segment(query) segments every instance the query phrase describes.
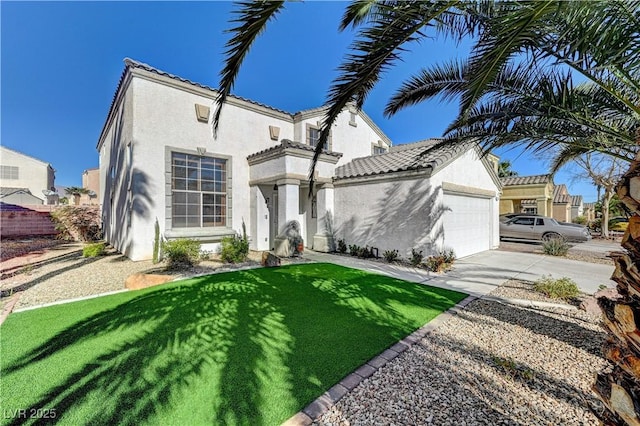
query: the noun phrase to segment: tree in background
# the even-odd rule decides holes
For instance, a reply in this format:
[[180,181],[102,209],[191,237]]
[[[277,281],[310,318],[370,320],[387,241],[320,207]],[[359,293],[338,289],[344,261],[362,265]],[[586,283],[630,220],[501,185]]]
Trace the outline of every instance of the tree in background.
[[611,207],[617,208],[613,201],[616,196],[615,190],[616,186],[629,165],[628,162],[608,155],[589,153],[574,159],[573,162],[578,168],[578,172],[574,173],[574,177],[583,180],[589,180],[603,188],[604,192],[602,198],[598,200],[601,213],[601,235],[606,238],[609,237],[609,223]]
[[85,188],[72,186],[70,187],[65,188],[65,194],[73,196],[74,201],[74,205],[77,206],[79,205],[81,195],[84,194],[88,194],[89,190]]
[[519,175],[517,174],[519,173],[511,169],[511,165],[510,161],[506,160],[502,161],[500,161],[498,165],[498,176],[501,178],[515,176]]

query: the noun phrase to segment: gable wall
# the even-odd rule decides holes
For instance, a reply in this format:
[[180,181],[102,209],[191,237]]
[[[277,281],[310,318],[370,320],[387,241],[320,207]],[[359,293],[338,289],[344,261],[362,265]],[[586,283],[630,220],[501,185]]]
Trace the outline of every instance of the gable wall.
[[475,189],[490,191],[495,194],[491,199],[493,224],[486,224],[493,228],[491,247],[495,247],[499,242],[498,205],[498,188],[474,151],[470,151],[452,162],[429,178],[424,174],[404,175],[400,173],[387,174],[383,180],[368,179],[358,183],[350,183],[346,180],[335,181],[335,238],[345,240],[346,244],[368,245],[378,247],[380,257],[385,250],[399,250],[400,256],[408,258],[412,248],[424,251],[425,257],[442,248],[443,236],[442,221],[446,207],[443,203],[443,184],[448,183]]

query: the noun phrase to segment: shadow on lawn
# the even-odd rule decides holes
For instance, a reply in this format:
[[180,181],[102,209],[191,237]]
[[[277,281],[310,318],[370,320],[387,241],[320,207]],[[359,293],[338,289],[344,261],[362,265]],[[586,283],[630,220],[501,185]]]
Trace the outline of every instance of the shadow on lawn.
[[458,301],[465,295],[408,284],[391,278],[324,264],[311,264],[215,275],[194,279],[152,291],[143,291],[137,297],[77,322],[2,369],[5,378],[26,379],[29,368],[41,371],[48,362],[55,363],[66,350],[82,351],[92,347],[97,356],[77,366],[63,365],[59,375],[64,379],[42,393],[37,401],[30,400],[31,408],[55,407],[60,421],[67,413],[87,424],[137,424],[146,420],[183,421],[198,423],[278,424],[310,402],[358,366],[421,325],[425,320],[405,316],[405,307],[410,312],[426,307],[433,310],[433,317]]

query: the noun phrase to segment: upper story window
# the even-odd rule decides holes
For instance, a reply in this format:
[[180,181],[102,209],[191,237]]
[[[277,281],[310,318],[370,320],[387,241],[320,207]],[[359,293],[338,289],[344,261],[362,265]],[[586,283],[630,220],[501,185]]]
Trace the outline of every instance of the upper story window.
[[0,177],[1,179],[12,180],[18,180],[19,178],[19,167],[15,166],[9,166],[4,165],[0,166]]
[[320,129],[316,127],[311,126],[307,126],[307,144],[315,148],[319,142],[320,138]]
[[[306,144],[310,146],[316,148],[320,140],[321,130],[319,121],[317,126],[315,126],[310,124],[306,124]],[[323,151],[328,152],[332,152],[332,135],[330,131],[328,139],[323,150]]]
[[373,155],[384,154],[387,152],[385,147],[375,146],[373,148]]
[[171,172],[172,202],[172,228],[213,227],[226,226],[227,218],[227,160],[214,157],[209,157],[180,153],[172,153]]

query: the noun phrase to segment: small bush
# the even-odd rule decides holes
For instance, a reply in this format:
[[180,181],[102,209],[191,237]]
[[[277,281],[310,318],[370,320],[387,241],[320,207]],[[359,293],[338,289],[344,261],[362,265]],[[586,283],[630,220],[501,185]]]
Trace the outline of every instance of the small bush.
[[200,260],[202,260],[207,261],[212,259],[213,252],[208,250],[201,250],[200,253]]
[[249,250],[249,244],[248,239],[235,234],[234,236],[224,237],[221,242],[221,247],[220,256],[222,261],[229,263],[240,263],[246,261]]
[[449,270],[455,259],[455,253],[452,249],[440,251],[437,255],[433,256],[429,256],[425,261],[425,265],[428,270],[434,272],[441,272]]
[[347,252],[347,246],[344,240],[340,239],[339,239],[337,243],[337,250],[338,252],[343,254]]
[[350,255],[355,257],[360,255],[361,247],[357,245],[353,244],[355,245],[349,245],[349,251]]
[[573,224],[574,223],[584,225],[587,223],[587,220],[585,216],[578,216],[572,219]]
[[383,252],[383,256],[385,260],[386,261],[390,263],[393,262],[397,261],[399,257],[399,253],[398,250],[387,250]]
[[423,251],[419,251],[419,252],[414,249],[412,249],[412,251],[410,261],[411,265],[415,267],[421,264],[424,257],[423,255]]
[[374,248],[370,248],[367,246],[363,247],[360,247],[358,251],[358,257],[367,259],[368,258],[374,258],[375,256],[373,249]]
[[66,206],[51,212],[51,216],[59,233],[59,238],[67,240],[71,240],[87,242],[100,240],[102,237],[100,216],[97,208],[91,207]]
[[182,238],[177,240],[166,241],[162,243],[162,251],[167,261],[167,269],[177,269],[187,267],[191,267],[199,263],[200,257],[200,242],[193,239],[186,239]]
[[567,253],[570,247],[563,239],[552,239],[543,243],[543,252],[548,255],[557,256],[565,256]]
[[104,242],[102,242],[98,243],[90,244],[84,247],[82,253],[83,257],[88,258],[92,258],[100,256],[104,254],[105,252],[105,246],[106,246]]
[[555,279],[550,276],[544,276],[534,283],[534,290],[544,294],[551,298],[558,299],[569,300],[578,296],[580,292],[576,283],[568,277],[564,277],[559,279]]

